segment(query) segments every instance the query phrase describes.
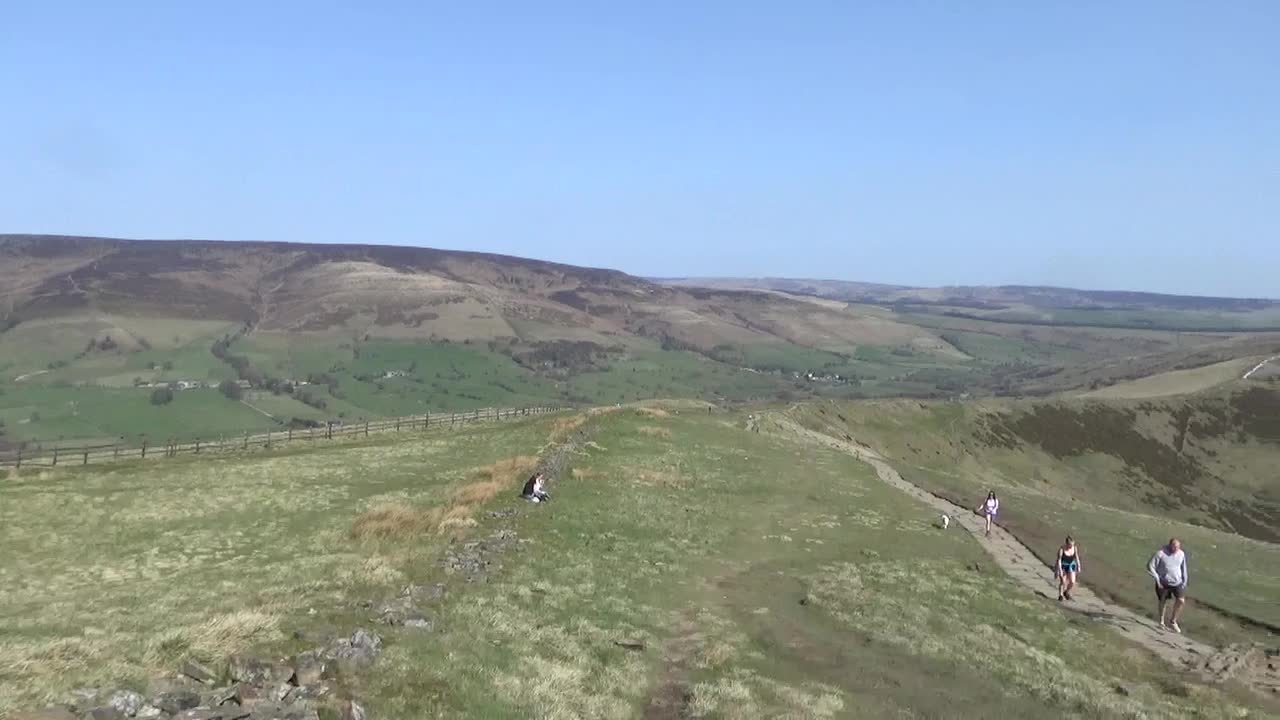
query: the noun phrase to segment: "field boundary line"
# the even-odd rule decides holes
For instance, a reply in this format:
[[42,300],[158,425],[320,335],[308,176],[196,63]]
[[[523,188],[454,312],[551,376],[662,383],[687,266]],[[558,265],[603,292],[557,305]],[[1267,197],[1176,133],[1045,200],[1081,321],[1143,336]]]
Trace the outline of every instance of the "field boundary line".
[[350,423],[332,422],[306,427],[288,427],[262,432],[178,442],[173,440],[154,442],[144,439],[140,444],[108,443],[55,444],[50,447],[22,448],[0,454],[0,467],[24,468],[35,467],[84,466],[114,461],[175,457],[181,455],[211,455],[304,442],[331,441],[391,432],[418,433],[458,428],[481,423],[492,423],[560,412],[566,408],[558,406],[536,406],[532,407],[487,408],[451,413],[431,413]]

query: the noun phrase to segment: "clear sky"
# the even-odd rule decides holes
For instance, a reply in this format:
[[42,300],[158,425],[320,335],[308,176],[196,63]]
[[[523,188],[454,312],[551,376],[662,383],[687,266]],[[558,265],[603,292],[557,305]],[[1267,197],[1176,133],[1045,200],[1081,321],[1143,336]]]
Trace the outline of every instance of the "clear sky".
[[655,275],[774,275],[924,284],[1036,283],[1213,294],[1280,296],[1280,1],[1209,2],[837,1],[530,2],[83,2],[12,0],[0,8],[0,232],[401,244],[493,251]]

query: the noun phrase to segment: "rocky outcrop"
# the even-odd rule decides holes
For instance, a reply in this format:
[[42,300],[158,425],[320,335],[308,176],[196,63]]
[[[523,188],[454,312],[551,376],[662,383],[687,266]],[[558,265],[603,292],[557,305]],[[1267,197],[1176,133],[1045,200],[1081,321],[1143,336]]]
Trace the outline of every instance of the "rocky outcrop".
[[383,640],[377,633],[358,628],[351,636],[335,639],[325,645],[287,658],[272,659],[243,655],[229,657],[221,673],[195,662],[184,662],[171,677],[157,682],[146,695],[129,689],[107,690],[88,687],[74,691],[64,704],[16,716],[24,720],[126,720],[133,718],[153,720],[319,720],[321,709],[327,707],[338,717],[367,718],[363,705],[349,698],[340,698],[338,690],[343,667],[358,668],[370,666],[382,652]]

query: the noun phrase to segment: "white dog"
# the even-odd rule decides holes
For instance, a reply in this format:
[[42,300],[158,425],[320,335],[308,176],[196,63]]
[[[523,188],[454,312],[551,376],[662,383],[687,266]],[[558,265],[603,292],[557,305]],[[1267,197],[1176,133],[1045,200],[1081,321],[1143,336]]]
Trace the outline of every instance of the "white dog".
[[941,517],[942,528],[945,530],[949,527],[950,517],[946,514],[942,514]]

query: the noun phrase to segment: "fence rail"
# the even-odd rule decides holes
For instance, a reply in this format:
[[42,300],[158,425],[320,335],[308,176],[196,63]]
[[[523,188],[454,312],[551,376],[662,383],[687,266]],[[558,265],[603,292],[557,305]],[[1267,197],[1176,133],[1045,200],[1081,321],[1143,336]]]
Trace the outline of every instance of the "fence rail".
[[130,459],[147,459],[250,450],[254,448],[270,448],[280,444],[360,437],[389,432],[418,432],[454,428],[484,422],[493,422],[559,412],[561,407],[527,407],[523,408],[488,408],[456,413],[434,413],[353,423],[332,423],[310,428],[284,428],[267,432],[204,440],[151,442],[145,439],[139,445],[109,444],[58,444],[0,452],[0,467],[45,467],[76,466]]

